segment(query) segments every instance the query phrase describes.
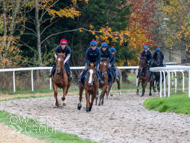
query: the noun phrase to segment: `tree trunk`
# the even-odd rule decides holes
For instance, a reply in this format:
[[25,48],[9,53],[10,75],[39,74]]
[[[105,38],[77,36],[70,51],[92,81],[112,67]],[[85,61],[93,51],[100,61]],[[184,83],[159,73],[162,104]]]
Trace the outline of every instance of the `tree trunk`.
[[10,47],[10,46],[13,36],[16,24],[15,21],[15,19],[17,15],[20,5],[21,0],[18,0],[14,10],[11,12],[13,13],[12,20],[10,26],[10,34],[7,46],[6,50],[7,48],[7,51]]
[[[3,28],[4,26],[3,33],[3,38],[1,46],[2,46],[2,50],[4,48],[6,41],[7,31],[6,18],[6,11],[5,4],[5,0],[3,0]],[[2,51],[0,54],[0,57],[2,57]]]
[[35,0],[35,15],[36,29],[37,43],[38,54],[39,66],[42,66],[42,62],[41,51],[41,41],[40,28],[40,24],[39,13],[38,4],[38,0]]

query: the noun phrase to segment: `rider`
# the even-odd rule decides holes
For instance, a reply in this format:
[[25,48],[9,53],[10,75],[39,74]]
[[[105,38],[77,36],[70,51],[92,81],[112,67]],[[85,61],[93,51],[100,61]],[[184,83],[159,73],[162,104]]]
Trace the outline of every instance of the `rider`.
[[[57,57],[56,53],[65,53],[65,56],[64,63],[68,71],[67,70],[68,76],[68,78],[71,79],[72,77],[70,71],[69,63],[69,59],[71,55],[71,50],[69,46],[67,45],[67,41],[65,38],[61,39],[60,44],[60,45],[57,46],[55,50],[55,60]],[[50,74],[49,75],[50,79],[52,77],[56,69],[56,62],[54,62],[54,64]]]
[[99,71],[100,57],[100,53],[98,48],[97,47],[97,43],[94,39],[90,42],[90,46],[87,50],[85,56],[86,63],[85,65],[85,69],[83,71],[81,76],[80,77],[78,82],[82,83],[81,82],[82,78],[85,74],[87,72],[89,63],[91,62],[95,63],[96,67],[96,73],[100,82],[101,85],[104,83],[100,77],[99,75]]
[[116,75],[118,74],[116,74],[115,61],[115,53],[117,52],[115,48],[114,47],[113,45],[111,49],[110,47],[110,51],[112,55],[110,62],[111,66],[114,71],[115,75],[113,76],[116,77],[117,82],[119,79]]
[[[148,46],[146,45],[145,44],[143,52],[141,53],[141,57],[146,57],[147,61],[148,69],[151,69],[150,68],[150,67],[152,59],[152,55],[151,51],[150,51]],[[150,78],[149,81],[151,78],[152,74],[153,73],[149,70],[150,72]],[[138,78],[139,74],[138,72],[137,78]]]
[[[110,61],[112,57],[110,50],[108,49],[108,44],[106,42],[102,43],[101,48],[99,50],[100,51],[100,55],[101,55],[101,60],[107,60],[108,59],[107,63],[108,62],[108,68],[110,70],[111,65],[110,65]],[[109,59],[108,58],[109,58]],[[101,62],[100,62],[101,63]]]
[[157,46],[156,51],[153,56],[153,59],[155,63],[156,61],[157,55],[160,54],[161,56],[161,65],[159,66],[163,66],[164,55],[163,54],[159,47],[158,48]]

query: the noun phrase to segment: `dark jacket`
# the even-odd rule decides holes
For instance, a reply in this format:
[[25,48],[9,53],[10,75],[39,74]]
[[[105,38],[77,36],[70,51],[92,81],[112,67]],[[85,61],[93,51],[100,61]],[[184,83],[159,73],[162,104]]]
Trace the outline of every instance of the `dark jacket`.
[[141,57],[144,57],[144,55],[149,63],[150,64],[152,60],[152,54],[150,50],[148,50],[146,54],[144,50],[141,54]]
[[85,59],[88,66],[90,62],[92,62],[96,64],[96,67],[100,62],[100,53],[98,48],[97,48],[94,50],[93,51],[91,47],[89,47],[86,52],[85,57]]
[[[162,57],[161,61],[161,65],[163,65],[164,56],[162,52],[160,50],[161,59]],[[153,60],[156,61],[157,56],[157,52],[155,52],[153,56]]]
[[108,58],[109,58],[108,62],[109,64],[112,57],[110,50],[107,48],[106,51],[103,51],[101,47],[100,50],[99,48],[100,54],[102,59],[105,60]]
[[115,53],[114,55],[112,54],[110,61],[111,66],[114,67],[115,67]]
[[66,46],[64,50],[62,50],[61,45],[58,45],[55,50],[55,54],[56,52],[59,53],[65,53],[65,57],[67,57],[68,54],[71,54],[71,50],[69,46]]

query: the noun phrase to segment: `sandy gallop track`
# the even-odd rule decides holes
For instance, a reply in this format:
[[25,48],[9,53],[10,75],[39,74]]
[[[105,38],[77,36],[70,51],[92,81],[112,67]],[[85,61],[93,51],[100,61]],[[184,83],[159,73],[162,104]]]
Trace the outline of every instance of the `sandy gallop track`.
[[[49,97],[29,99],[25,99],[12,101],[0,102],[0,110],[5,110],[14,113],[34,118],[46,123],[50,126],[56,127],[64,132],[76,134],[81,137],[90,139],[94,141],[110,143],[114,143],[139,142],[143,143],[152,142],[170,142],[174,143],[183,142],[190,142],[190,118],[189,116],[172,113],[161,113],[154,111],[150,111],[144,108],[142,104],[144,100],[148,98],[147,94],[142,98],[138,96],[134,93],[129,94],[116,95],[112,97],[105,101],[105,105],[100,107],[95,105],[90,113],[86,113],[84,108],[80,111],[77,110],[78,96],[73,96],[67,97],[67,107],[53,108],[53,101],[54,103],[53,97]],[[83,97],[83,107],[85,106],[84,99]],[[51,120],[55,116],[57,116],[55,120]],[[46,120],[48,116],[50,119]]]

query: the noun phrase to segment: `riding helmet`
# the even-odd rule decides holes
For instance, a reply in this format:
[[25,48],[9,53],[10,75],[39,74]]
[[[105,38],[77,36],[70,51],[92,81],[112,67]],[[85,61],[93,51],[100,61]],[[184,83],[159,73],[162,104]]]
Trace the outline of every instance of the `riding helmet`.
[[114,47],[113,45],[111,49],[110,47],[110,51],[113,52],[117,53],[115,52],[117,52],[115,48]]

